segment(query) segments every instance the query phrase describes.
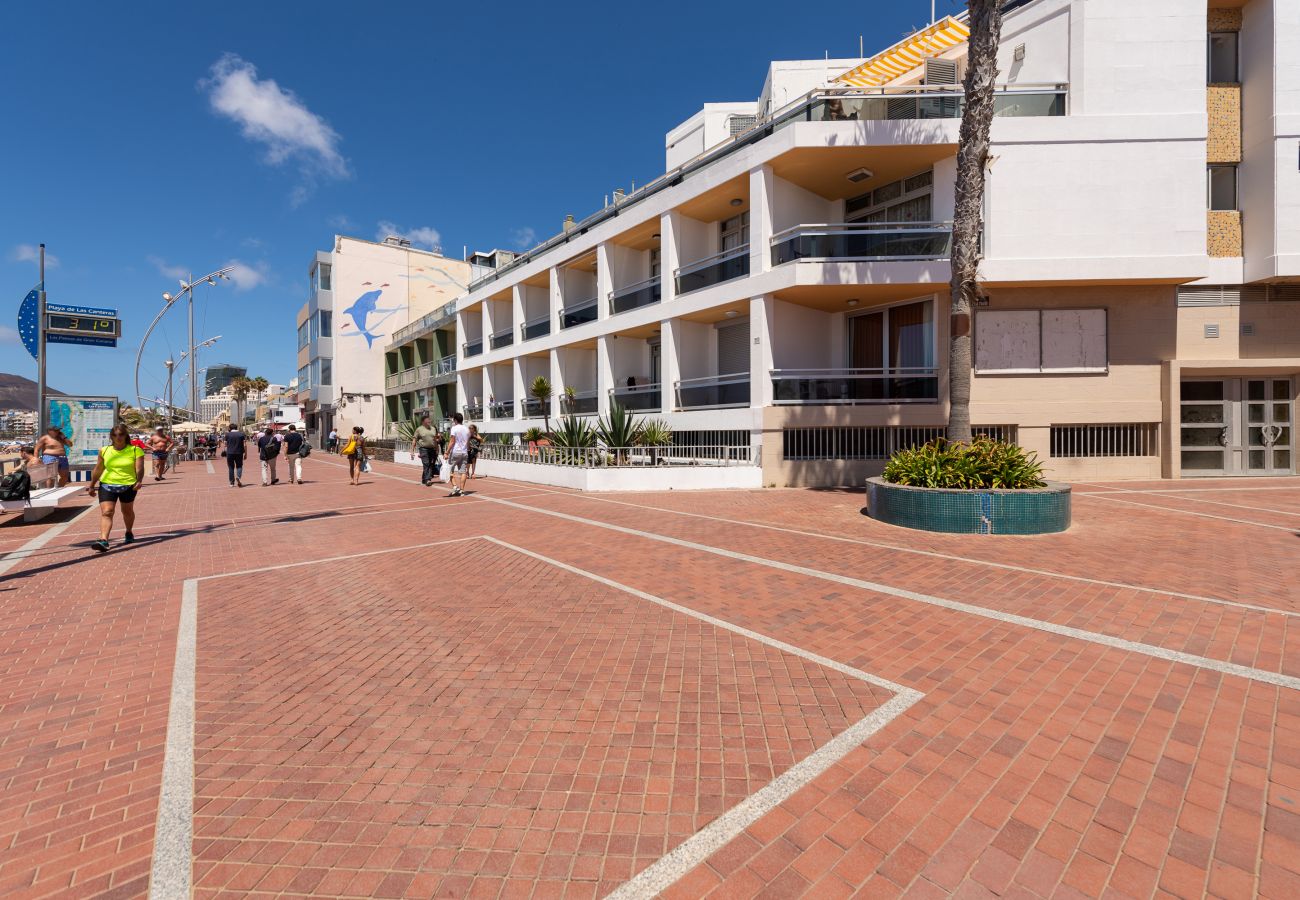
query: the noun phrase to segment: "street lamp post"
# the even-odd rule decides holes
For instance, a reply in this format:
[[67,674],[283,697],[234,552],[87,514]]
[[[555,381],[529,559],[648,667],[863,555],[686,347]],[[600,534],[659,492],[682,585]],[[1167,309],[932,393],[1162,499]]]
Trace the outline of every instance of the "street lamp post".
[[163,363],[167,370],[167,387],[165,396],[166,404],[167,426],[168,434],[171,434],[174,415],[173,396],[173,373],[176,365],[175,361],[169,358]]

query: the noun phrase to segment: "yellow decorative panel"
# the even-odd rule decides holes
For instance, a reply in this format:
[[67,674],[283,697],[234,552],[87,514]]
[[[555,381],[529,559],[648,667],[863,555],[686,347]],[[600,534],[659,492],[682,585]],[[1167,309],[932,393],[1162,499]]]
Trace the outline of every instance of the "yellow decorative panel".
[[1242,231],[1240,211],[1230,210],[1209,210],[1207,224],[1207,252],[1210,257],[1242,257]]
[[1240,8],[1209,8],[1207,18],[1207,32],[1216,32],[1240,31],[1242,26],[1242,12]]
[[1239,163],[1242,155],[1241,88],[1240,84],[1212,84],[1207,87],[1207,110],[1208,120],[1207,143],[1207,163]]

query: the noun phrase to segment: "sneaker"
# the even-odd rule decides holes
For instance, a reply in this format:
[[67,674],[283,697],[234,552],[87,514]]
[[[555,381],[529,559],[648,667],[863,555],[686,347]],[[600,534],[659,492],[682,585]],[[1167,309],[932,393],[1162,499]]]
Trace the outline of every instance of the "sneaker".
[[242,480],[238,479],[235,480],[234,485],[235,486],[239,488],[242,488]]
[[135,542],[135,537],[132,531],[128,530],[125,534],[124,539],[124,543],[129,544]]
[[92,548],[98,552],[102,553],[107,552],[110,548],[109,542],[101,539],[92,543]]

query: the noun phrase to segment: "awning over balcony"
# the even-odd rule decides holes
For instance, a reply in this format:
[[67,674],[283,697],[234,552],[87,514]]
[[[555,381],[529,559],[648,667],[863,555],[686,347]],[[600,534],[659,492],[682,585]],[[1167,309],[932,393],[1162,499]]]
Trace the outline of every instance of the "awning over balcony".
[[837,77],[836,81],[855,87],[872,87],[879,86],[911,71],[928,59],[968,40],[970,31],[967,25],[950,16],[912,35],[869,59],[860,65]]

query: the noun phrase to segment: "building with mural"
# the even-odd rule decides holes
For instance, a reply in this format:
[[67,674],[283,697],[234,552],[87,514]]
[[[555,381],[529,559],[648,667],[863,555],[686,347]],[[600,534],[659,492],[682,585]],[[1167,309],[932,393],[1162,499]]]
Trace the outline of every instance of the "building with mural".
[[380,436],[385,422],[385,350],[397,331],[442,307],[465,291],[472,271],[468,262],[446,258],[437,252],[413,248],[407,240],[390,236],[380,243],[338,235],[329,251],[317,251],[310,265],[308,301],[297,312],[298,401],[308,431],[316,435],[326,435],[331,428],[346,432],[358,424],[370,435]]

